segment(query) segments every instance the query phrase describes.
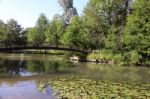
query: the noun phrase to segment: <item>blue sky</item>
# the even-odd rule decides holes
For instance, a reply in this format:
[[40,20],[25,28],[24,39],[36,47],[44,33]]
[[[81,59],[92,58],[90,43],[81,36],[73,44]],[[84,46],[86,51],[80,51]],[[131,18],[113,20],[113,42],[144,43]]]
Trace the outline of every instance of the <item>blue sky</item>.
[[[46,15],[49,19],[53,19],[51,18],[56,14],[61,14],[63,10],[57,2],[59,0],[0,0],[0,19],[4,21],[5,22],[6,22],[11,18],[12,18],[18,21],[18,23],[22,25],[24,27],[30,27],[34,26],[36,21],[39,16],[40,12],[41,13],[47,14]],[[78,11],[79,15],[82,15],[82,12],[88,1],[89,0],[74,0],[74,7],[76,7]]]

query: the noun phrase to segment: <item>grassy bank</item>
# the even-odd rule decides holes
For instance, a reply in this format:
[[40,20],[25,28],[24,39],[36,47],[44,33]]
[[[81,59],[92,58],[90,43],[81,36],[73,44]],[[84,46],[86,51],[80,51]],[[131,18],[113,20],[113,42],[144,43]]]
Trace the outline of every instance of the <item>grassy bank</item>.
[[[48,82],[49,85],[51,86],[53,91],[53,95],[57,97],[59,99],[149,99],[150,97],[150,86],[149,84],[143,85],[134,84],[124,83],[117,83],[111,82],[99,81],[88,79],[84,79],[73,77],[69,78],[64,78],[50,79]],[[45,89],[44,87],[45,83],[43,82],[39,84],[39,90],[43,92],[46,92],[44,91]]]
[[104,61],[104,63],[109,63],[109,60],[111,64],[112,62],[116,64],[123,65],[128,65],[143,66],[150,66],[150,60],[145,58],[145,59],[137,53],[135,51],[129,52],[114,52],[110,50],[94,50],[93,52],[87,55],[87,59],[93,59],[97,60],[101,62],[102,61]]

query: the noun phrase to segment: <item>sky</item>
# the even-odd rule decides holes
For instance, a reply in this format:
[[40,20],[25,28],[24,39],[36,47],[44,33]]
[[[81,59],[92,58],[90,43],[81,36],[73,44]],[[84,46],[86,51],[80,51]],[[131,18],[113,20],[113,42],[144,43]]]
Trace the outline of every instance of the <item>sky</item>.
[[[19,24],[26,28],[27,27],[33,27],[35,24],[40,14],[40,13],[44,13],[48,18],[50,21],[56,13],[61,15],[63,11],[62,6],[61,8],[57,1],[59,0],[0,0],[0,20],[3,20],[5,22],[12,18],[18,21]],[[88,1],[89,0],[74,0],[74,7],[76,7],[79,15],[82,15],[82,12]]]

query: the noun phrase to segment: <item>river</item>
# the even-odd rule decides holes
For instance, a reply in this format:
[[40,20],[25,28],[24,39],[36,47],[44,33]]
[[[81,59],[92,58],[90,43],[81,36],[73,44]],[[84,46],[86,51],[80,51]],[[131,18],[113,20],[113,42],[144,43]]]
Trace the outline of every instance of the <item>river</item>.
[[62,55],[42,54],[33,54],[13,53],[0,53],[0,99],[17,99],[15,98],[22,99],[56,99],[52,95],[48,94],[41,93],[38,89],[38,85],[41,81],[45,81],[45,82],[50,78],[62,77],[66,77],[77,76],[81,78],[86,78],[100,80],[104,81],[123,82],[131,83],[144,84],[149,84],[150,82],[150,68],[146,67],[125,66],[108,65],[104,64],[81,63],[73,63],[68,60]]

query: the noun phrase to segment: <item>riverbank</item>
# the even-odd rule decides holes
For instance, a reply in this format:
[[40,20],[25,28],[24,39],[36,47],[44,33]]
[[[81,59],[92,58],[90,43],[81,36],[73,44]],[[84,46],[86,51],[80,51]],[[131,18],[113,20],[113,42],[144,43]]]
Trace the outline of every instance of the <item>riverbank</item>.
[[143,58],[142,60],[142,56],[140,56],[136,53],[126,53],[120,52],[116,53],[118,52],[113,52],[109,50],[94,50],[90,53],[89,53],[85,56],[86,55],[76,54],[72,54],[72,56],[70,58],[71,61],[86,62],[94,63],[103,64],[119,65],[122,66],[141,66],[150,67],[150,58],[146,57],[148,58]]
[[140,55],[139,54],[134,52],[130,53],[126,52],[113,52],[110,50],[94,50],[94,52],[93,50],[91,54],[90,52],[87,56],[88,61],[89,60],[93,60],[97,62],[98,63],[114,64],[125,65],[129,65],[127,66],[131,65],[134,66],[132,65],[137,66],[145,66],[149,67],[150,65],[150,58],[147,57],[149,56],[145,57],[144,57]]
[[104,64],[108,64],[113,65],[117,63],[113,60],[111,60],[107,59],[109,60],[105,59],[98,59],[90,58],[92,59],[88,58],[88,59],[77,57],[79,56],[72,56],[74,57],[70,57],[70,61],[75,62],[86,62],[95,63]]
[[[88,79],[84,79],[76,77],[70,77],[66,78],[62,78],[50,79],[48,82],[48,83],[51,87],[53,92],[54,97],[55,96],[59,99],[106,99],[125,99],[149,99],[150,97],[150,84],[145,84],[139,85],[141,84],[121,83],[111,82],[105,81]],[[43,92],[45,91],[44,84],[45,86],[45,82],[41,82],[39,85],[39,90]]]
[[123,66],[121,65],[128,66],[141,66],[150,67],[150,60],[147,60],[139,61],[138,56],[134,55],[131,59],[125,58],[127,57],[122,54],[124,53],[120,54],[122,53],[114,53],[108,50],[95,50],[90,53],[86,54],[81,53],[77,52],[70,52],[64,51],[48,50],[22,50],[18,51],[13,51],[9,53],[15,53],[32,54],[37,54],[54,55],[61,55],[65,57],[65,59],[69,59],[70,61],[77,62],[86,62],[93,63],[113,65],[119,65]]

